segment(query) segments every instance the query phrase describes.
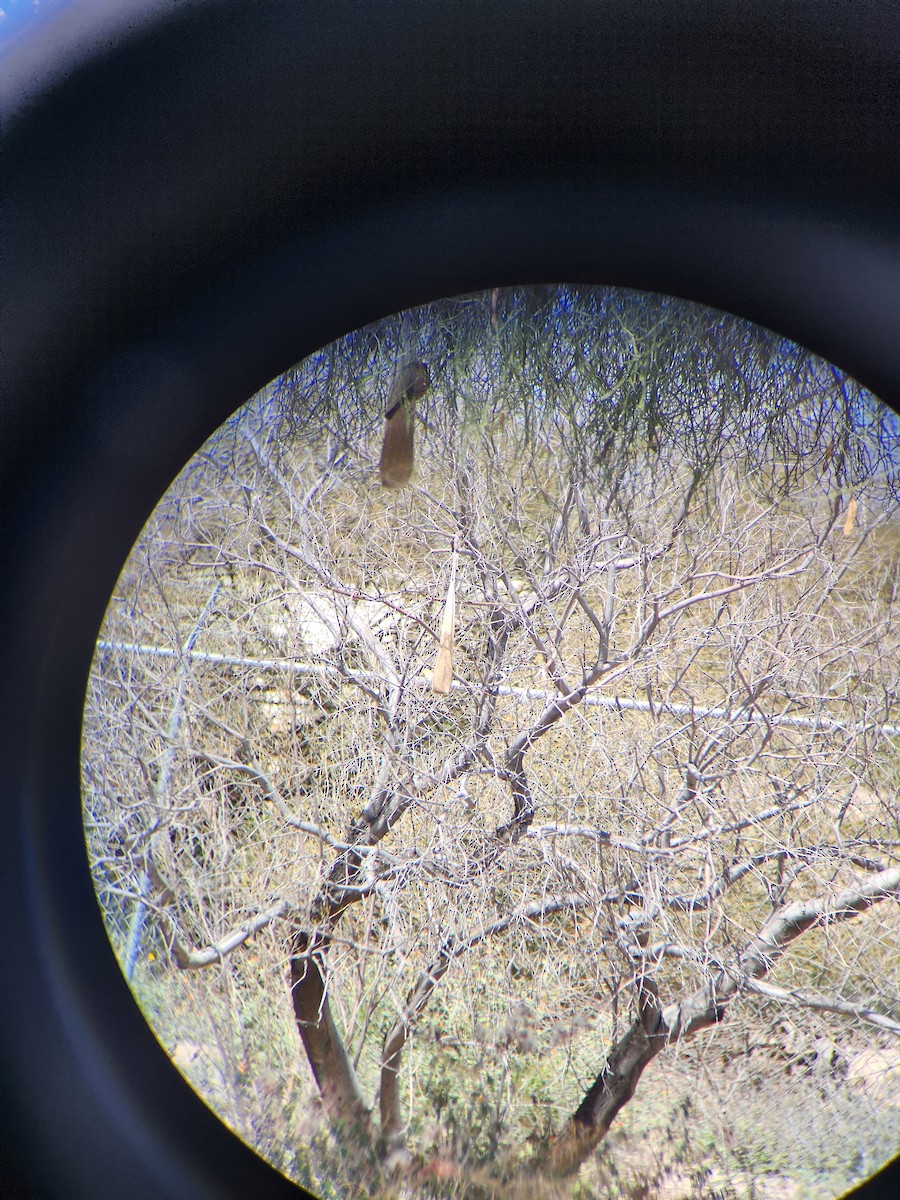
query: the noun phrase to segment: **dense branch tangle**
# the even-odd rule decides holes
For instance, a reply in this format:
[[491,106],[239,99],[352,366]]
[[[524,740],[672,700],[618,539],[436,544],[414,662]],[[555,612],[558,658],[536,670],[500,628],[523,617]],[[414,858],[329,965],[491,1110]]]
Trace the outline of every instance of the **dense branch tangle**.
[[[223,674],[195,664],[193,709],[181,742],[184,804],[199,780],[223,793],[234,786],[298,847],[293,869],[288,858],[256,907],[191,950],[203,924],[164,906],[180,964],[201,968],[229,953],[269,922],[288,923],[293,1009],[309,1063],[332,1121],[392,1150],[420,1118],[401,1102],[401,1079],[418,1031],[447,1022],[468,1060],[481,1053],[474,1031],[523,996],[534,1009],[532,1043],[548,1047],[556,1009],[584,1016],[599,1031],[579,1043],[579,1074],[595,1082],[580,1094],[571,1075],[558,1100],[559,1138],[537,1156],[548,1173],[572,1172],[601,1139],[661,1048],[720,1021],[732,999],[749,989],[782,1003],[806,1003],[813,989],[785,952],[800,933],[833,938],[839,959],[850,916],[897,894],[898,841],[892,743],[878,740],[877,728],[896,718],[892,602],[871,566],[871,543],[892,529],[891,480],[853,478],[859,513],[846,533],[850,451],[832,450],[825,476],[803,470],[785,449],[806,437],[822,379],[807,373],[781,423],[777,455],[759,434],[743,443],[733,430],[741,414],[707,403],[732,429],[700,417],[661,438],[667,406],[634,333],[623,327],[636,348],[607,379],[594,378],[591,437],[584,436],[582,401],[597,363],[572,361],[555,387],[533,388],[506,356],[494,377],[487,358],[436,364],[416,447],[418,470],[411,488],[388,496],[373,482],[378,406],[367,439],[341,425],[341,399],[330,413],[329,441],[277,447],[264,398],[234,429],[230,454],[209,453],[225,484],[215,539],[198,536],[190,554],[230,584],[205,646],[212,652],[275,653],[316,671],[267,690],[252,710],[288,713],[288,732],[275,736],[255,717],[255,738],[221,697]],[[453,539],[459,551],[453,691],[436,697],[428,685]],[[862,963],[832,967],[834,1010],[891,1029],[893,1018],[868,997]],[[178,898],[185,851],[177,839],[158,856],[159,886]],[[618,712],[584,704],[586,697],[614,691],[647,705]],[[160,747],[167,733],[150,705],[141,718]],[[624,1028],[608,1016],[621,997],[633,1010]],[[492,973],[493,995],[478,993],[479,972]],[[365,1096],[380,1090],[379,1127]],[[492,396],[475,395],[485,375],[495,382]],[[750,455],[767,468],[747,477]]]

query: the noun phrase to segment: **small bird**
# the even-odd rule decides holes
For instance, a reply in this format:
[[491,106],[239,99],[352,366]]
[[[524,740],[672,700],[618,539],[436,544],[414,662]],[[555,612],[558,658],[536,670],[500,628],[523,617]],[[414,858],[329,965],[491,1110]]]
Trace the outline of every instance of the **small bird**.
[[385,416],[386,422],[379,466],[381,482],[386,488],[397,489],[408,483],[412,475],[414,459],[414,422],[416,401],[425,393],[431,381],[426,364],[415,360],[399,370],[392,386],[390,400]]

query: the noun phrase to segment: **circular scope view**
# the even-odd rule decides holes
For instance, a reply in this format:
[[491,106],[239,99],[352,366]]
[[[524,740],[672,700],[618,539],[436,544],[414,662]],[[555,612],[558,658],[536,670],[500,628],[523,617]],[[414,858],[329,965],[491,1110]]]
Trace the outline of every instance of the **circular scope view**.
[[84,819],[90,865],[108,934],[145,1019],[187,1080],[240,1139],[322,1200],[369,1197],[831,1200],[900,1152],[900,421],[844,372],[771,332],[694,304],[632,291],[563,287],[494,289],[403,312],[327,346],[257,394],[204,445],[164,495],[123,568],[98,641],[83,718]]

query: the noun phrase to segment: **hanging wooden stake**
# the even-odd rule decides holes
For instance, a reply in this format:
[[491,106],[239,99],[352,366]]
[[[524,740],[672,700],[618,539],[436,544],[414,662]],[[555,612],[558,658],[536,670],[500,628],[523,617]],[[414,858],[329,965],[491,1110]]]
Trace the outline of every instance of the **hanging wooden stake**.
[[440,642],[432,674],[432,692],[441,695],[446,695],[450,692],[453,675],[453,666],[452,662],[455,616],[455,581],[457,562],[456,538],[454,537],[452,546],[449,584],[440,626]]
[[857,502],[855,497],[851,495],[846,515],[843,531],[845,537],[851,536],[854,530],[857,507]]

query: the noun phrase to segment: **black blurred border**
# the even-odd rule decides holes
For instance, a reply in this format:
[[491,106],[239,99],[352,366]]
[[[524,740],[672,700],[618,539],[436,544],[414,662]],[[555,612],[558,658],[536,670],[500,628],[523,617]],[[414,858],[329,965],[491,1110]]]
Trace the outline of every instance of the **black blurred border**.
[[[844,367],[896,408],[900,407],[900,27],[894,4],[851,0],[753,1],[442,0],[186,0],[98,39],[42,84],[32,58],[22,96],[4,95],[0,340],[0,765],[0,1092],[3,1138],[0,1195],[92,1200],[294,1196],[301,1194],[225,1131],[171,1066],[135,1007],[105,939],[85,863],[78,788],[81,707],[93,643],[119,569],[158,496],[205,437],[260,386],[319,345],[378,316],[440,296],[502,284],[572,281],[626,285],[695,298],[775,328]],[[896,1164],[855,1195],[900,1194]]]

